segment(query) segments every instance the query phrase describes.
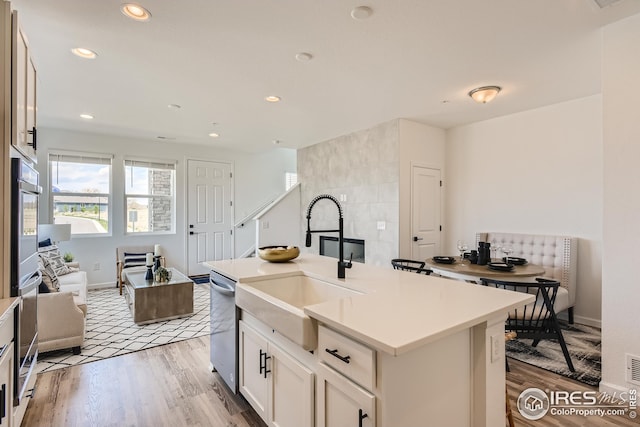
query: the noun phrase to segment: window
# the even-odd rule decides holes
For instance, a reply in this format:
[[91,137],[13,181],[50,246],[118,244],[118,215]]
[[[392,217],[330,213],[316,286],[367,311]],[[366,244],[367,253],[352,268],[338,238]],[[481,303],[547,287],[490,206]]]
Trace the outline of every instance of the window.
[[49,153],[50,189],[51,203],[54,223],[63,224],[71,223],[71,234],[105,234],[109,233],[111,173],[112,156],[97,154],[77,154]]
[[285,175],[285,191],[287,191],[297,183],[297,173],[286,172]]
[[125,220],[127,233],[146,233],[173,232],[175,227],[175,162],[165,162],[125,159],[125,197],[126,215]]

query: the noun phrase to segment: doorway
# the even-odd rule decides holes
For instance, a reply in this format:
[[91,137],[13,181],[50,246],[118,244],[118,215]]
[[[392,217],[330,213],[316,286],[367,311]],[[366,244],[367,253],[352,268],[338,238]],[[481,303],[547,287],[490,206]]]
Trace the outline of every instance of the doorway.
[[205,261],[228,259],[232,258],[233,240],[233,211],[231,163],[195,160],[187,160],[187,185],[188,189],[187,198],[187,253],[188,275],[195,275],[208,274],[210,270],[200,264]]

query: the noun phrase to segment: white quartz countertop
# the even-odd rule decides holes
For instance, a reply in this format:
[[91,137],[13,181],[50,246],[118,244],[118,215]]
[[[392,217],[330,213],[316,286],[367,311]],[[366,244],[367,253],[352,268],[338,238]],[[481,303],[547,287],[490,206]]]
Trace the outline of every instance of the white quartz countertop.
[[257,258],[204,262],[206,266],[237,281],[239,287],[244,282],[288,276],[302,272],[308,276],[360,291],[364,294],[304,307],[304,311],[307,315],[376,349],[394,355],[402,354],[449,335],[498,317],[506,318],[508,311],[535,300],[533,295],[500,290],[439,277],[421,275],[377,266],[355,263],[352,269],[346,269],[346,279],[337,279],[337,259],[307,254],[303,254],[294,260],[284,263],[270,263]]

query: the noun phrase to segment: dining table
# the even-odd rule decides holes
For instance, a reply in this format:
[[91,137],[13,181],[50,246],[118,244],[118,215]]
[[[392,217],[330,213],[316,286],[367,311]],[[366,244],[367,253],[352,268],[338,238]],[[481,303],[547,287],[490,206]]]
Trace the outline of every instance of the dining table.
[[[481,278],[487,278],[512,281],[523,281],[522,279],[544,276],[545,270],[542,266],[529,263],[522,265],[514,265],[510,271],[494,270],[485,265],[472,264],[468,259],[462,260],[456,259],[452,264],[435,262],[433,259],[425,259],[425,267],[431,270],[436,274],[441,276],[459,280],[463,280],[468,282],[479,283]],[[497,259],[492,262],[502,262],[502,260]]]

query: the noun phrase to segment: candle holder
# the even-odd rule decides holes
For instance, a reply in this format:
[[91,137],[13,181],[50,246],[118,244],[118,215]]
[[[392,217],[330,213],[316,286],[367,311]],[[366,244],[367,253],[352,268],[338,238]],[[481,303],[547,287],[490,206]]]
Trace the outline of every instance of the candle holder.
[[148,264],[147,269],[145,276],[145,280],[150,281],[152,281],[154,277],[153,275],[152,266]]

